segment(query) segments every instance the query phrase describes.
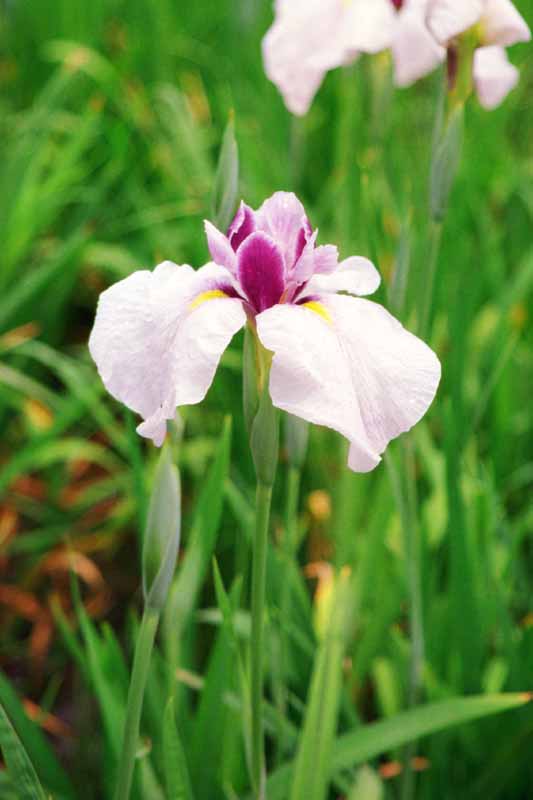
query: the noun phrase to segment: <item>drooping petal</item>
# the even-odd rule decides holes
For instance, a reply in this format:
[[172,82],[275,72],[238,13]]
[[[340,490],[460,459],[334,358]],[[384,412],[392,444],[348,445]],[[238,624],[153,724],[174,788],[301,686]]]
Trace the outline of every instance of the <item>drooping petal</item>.
[[343,296],[329,296],[305,305],[278,305],[257,316],[257,331],[262,344],[274,353],[269,386],[274,405],[286,411],[316,424],[324,425],[338,431],[350,441],[349,465],[353,470],[365,472],[375,468],[389,441],[410,428],[424,415],[432,401],[440,379],[440,364],[434,353],[421,341],[407,331],[382,307],[369,301]]
[[256,311],[260,312],[279,302],[285,287],[283,258],[275,241],[269,236],[261,231],[257,231],[249,236],[240,247],[237,254],[239,283]]
[[475,85],[480,104],[487,110],[491,110],[500,104],[511,90],[515,87],[519,79],[519,71],[508,59],[504,48],[496,46],[479,48],[474,55],[474,64],[473,69]]
[[219,359],[234,334],[245,322],[246,316],[240,300],[225,296],[225,290],[231,289],[231,275],[222,267],[211,263],[196,272],[190,267],[165,262],[152,271],[138,271],[109,288],[100,297],[95,321],[89,342],[89,348],[105,386],[112,395],[144,418],[137,431],[160,445],[164,439],[167,420],[172,419],[177,406],[201,402],[213,379]]
[[520,42],[530,41],[531,35],[530,29],[523,18],[510,0],[486,0],[486,7],[481,21],[483,40],[485,44],[507,46]]
[[397,16],[395,33],[392,45],[394,64],[395,84],[400,87],[407,87],[432,71],[445,59],[445,50],[435,39],[428,29],[425,20],[425,3],[410,3]]
[[445,45],[453,38],[477,23],[483,14],[486,0],[429,0],[426,18],[428,26],[431,32],[440,43]]
[[241,201],[239,208],[232,222],[229,227],[227,237],[234,251],[236,251],[240,245],[256,228],[255,217],[255,213],[248,205]]
[[299,199],[291,192],[278,191],[265,201],[255,214],[256,225],[258,229],[269,235],[276,243],[281,251],[287,272],[292,268],[297,258],[301,253],[312,231],[303,206]]
[[234,250],[228,238],[211,223],[207,220],[204,220],[204,227],[206,235],[209,252],[214,262],[226,268],[234,275],[236,271],[237,262]]
[[305,292],[311,294],[325,292],[334,293],[342,291],[361,296],[372,294],[377,290],[381,281],[379,273],[371,261],[363,257],[354,256],[346,259],[340,263],[335,271],[329,274],[317,274],[308,282]]
[[302,115],[306,113],[327,71],[344,63],[346,52],[343,29],[346,13],[346,5],[343,0],[292,0],[276,4],[276,19],[264,38],[262,45],[264,65],[267,76],[278,88],[288,109],[295,114]]

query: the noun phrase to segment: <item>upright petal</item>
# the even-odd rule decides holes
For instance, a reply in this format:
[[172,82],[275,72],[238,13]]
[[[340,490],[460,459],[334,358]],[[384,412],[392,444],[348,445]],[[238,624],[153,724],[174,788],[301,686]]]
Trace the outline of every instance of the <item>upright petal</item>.
[[279,302],[285,288],[283,260],[280,251],[273,239],[263,232],[258,231],[249,236],[240,247],[237,254],[238,260],[238,276],[240,285],[256,311],[260,312]]
[[211,263],[196,272],[189,266],[178,267],[170,262],[165,262],[152,271],[138,271],[109,288],[100,297],[95,321],[89,342],[89,348],[105,386],[112,395],[145,419],[137,431],[160,445],[165,437],[166,421],[173,418],[177,406],[201,402],[211,384],[219,359],[235,332],[244,324],[246,317],[241,301],[227,296],[225,291],[231,291],[231,277],[225,269]]
[[229,227],[227,237],[234,251],[236,251],[242,242],[256,229],[255,216],[254,212],[248,205],[241,201],[239,208],[232,222]]
[[389,441],[410,428],[424,415],[432,401],[440,379],[440,365],[435,355],[424,343],[408,332],[382,307],[369,301],[341,296],[333,296],[299,306],[275,306],[257,317],[257,330],[262,344],[274,353],[270,378],[270,391],[274,405],[308,421],[336,429],[350,441],[349,465],[353,470],[365,472],[375,468]]
[[425,5],[410,3],[397,16],[396,26],[392,49],[394,64],[395,84],[400,87],[405,87],[410,85],[435,69],[445,59],[445,50],[435,39],[428,29],[425,20]]
[[478,49],[474,56],[474,82],[480,103],[486,110],[491,110],[500,104],[519,81],[519,70],[509,62],[504,48],[496,46],[491,46]]
[[303,206],[299,199],[291,192],[278,191],[265,201],[255,214],[256,225],[258,229],[269,235],[276,243],[280,249],[284,260],[286,272],[290,270],[301,253],[312,232]]
[[306,113],[327,71],[344,63],[347,55],[344,37],[344,24],[347,6],[344,0],[289,0],[276,4],[276,19],[264,38],[262,45],[265,70],[268,77],[278,88],[288,109],[295,114],[302,115]]
[[237,262],[234,250],[228,238],[211,223],[207,220],[204,220],[204,227],[206,235],[208,247],[211,257],[215,263],[224,267],[234,275],[236,271]]
[[485,10],[482,18],[483,38],[484,43],[488,45],[495,45],[508,46],[518,42],[530,41],[531,35],[530,29],[523,18],[510,0],[487,0]]
[[380,275],[372,263],[367,258],[354,256],[346,259],[340,263],[335,271],[329,274],[315,274],[306,287],[305,292],[310,294],[326,292],[338,293],[342,291],[361,296],[372,294],[376,291],[380,284]]
[[483,13],[486,0],[429,0],[426,18],[428,26],[438,42],[445,45],[453,38],[471,27],[478,22]]

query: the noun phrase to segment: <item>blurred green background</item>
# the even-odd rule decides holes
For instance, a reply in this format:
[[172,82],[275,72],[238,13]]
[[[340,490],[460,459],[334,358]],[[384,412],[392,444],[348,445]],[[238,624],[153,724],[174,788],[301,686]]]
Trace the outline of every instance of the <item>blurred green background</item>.
[[[99,291],[133,271],[166,259],[198,266],[209,260],[201,224],[209,214],[221,136],[233,110],[240,156],[241,195],[254,207],[279,188],[298,192],[323,242],[338,242],[343,256],[358,253],[373,257],[385,281],[376,298],[387,305],[388,289],[396,279],[395,313],[412,327],[428,261],[427,184],[439,73],[405,91],[390,91],[387,57],[363,58],[354,67],[329,74],[307,118],[292,121],[262,70],[260,42],[273,17],[267,0],[204,0],[187,4],[163,0],[2,0],[0,25],[0,697],[54,797],[108,798],[117,735],[127,678],[120,646],[129,659],[140,599],[139,540],[155,453],[134,432],[136,420],[104,393],[86,346]],[[431,343],[443,362],[443,385],[427,419],[407,438],[408,460],[416,476],[416,503],[407,498],[417,536],[406,538],[402,444],[391,449],[391,461],[368,476],[346,474],[344,446],[332,432],[313,429],[302,484],[298,552],[288,557],[283,548],[286,467],[283,452],[275,494],[269,577],[269,696],[292,733],[271,720],[269,754],[272,765],[292,757],[302,720],[334,566],[349,565],[355,577],[354,613],[344,648],[338,731],[392,716],[410,703],[409,596],[420,583],[426,648],[419,697],[431,701],[459,694],[530,690],[533,676],[533,335],[530,318],[533,289],[533,57],[530,45],[520,45],[510,55],[521,70],[520,84],[499,109],[487,114],[473,100],[467,109],[463,157],[444,230],[438,269]],[[183,410],[184,434],[178,453],[185,491],[181,564],[191,552],[179,622],[168,620],[162,649],[180,671],[165,671],[161,652],[144,723],[154,749],[143,761],[136,793],[150,800],[159,798],[157,732],[167,679],[178,684],[179,718],[197,798],[245,797],[247,786],[238,712],[220,702],[239,683],[213,585],[211,561],[214,552],[235,607],[247,608],[253,476],[241,411],[241,343],[237,338],[226,355],[205,404]],[[348,770],[330,797],[369,798],[527,798],[532,781],[533,711],[528,707],[423,739],[408,752],[394,748],[371,762],[372,773]],[[281,586],[290,574],[289,663],[280,678],[276,655]],[[220,435],[227,414],[232,416],[231,459],[228,468],[228,434]],[[0,797],[18,797],[1,772]],[[533,1],[515,3],[532,25]],[[75,788],[63,784],[65,767]]]

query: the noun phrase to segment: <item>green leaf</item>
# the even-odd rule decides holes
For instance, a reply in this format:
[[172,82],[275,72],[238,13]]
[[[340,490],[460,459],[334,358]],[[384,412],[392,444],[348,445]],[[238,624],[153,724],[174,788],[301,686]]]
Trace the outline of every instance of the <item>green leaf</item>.
[[[352,768],[393,749],[425,736],[468,722],[508,710],[519,707],[531,701],[531,695],[527,693],[503,693],[501,694],[451,698],[406,711],[389,719],[364,726],[338,738],[333,748],[330,766],[331,774],[341,770]],[[292,771],[291,765],[285,765],[270,775],[267,784],[268,800],[285,800],[290,783]]]
[[46,795],[40,783],[34,768],[2,705],[0,705],[0,746],[10,775],[17,788],[19,800],[46,800]]
[[193,800],[194,797],[184,751],[177,729],[176,724],[173,698],[170,698],[165,710],[163,725],[163,751],[165,780],[168,800]]
[[196,503],[196,510],[181,567],[173,583],[165,610],[163,623],[167,660],[169,664],[169,674],[173,676],[180,665],[181,656],[179,650],[184,637],[184,631],[190,620],[216,544],[224,498],[225,484],[229,468],[231,441],[231,418],[227,417],[225,421],[213,462]]
[[215,180],[212,202],[212,214],[215,225],[221,230],[225,232],[229,226],[237,203],[238,193],[239,169],[238,149],[235,137],[235,129],[233,113],[231,113],[224,133]]
[[174,572],[179,545],[181,526],[181,499],[179,475],[176,467],[172,462],[170,449],[166,446],[161,454],[157,468],[150,503],[143,552],[143,588],[146,605],[161,611],[164,607]]
[[74,793],[68,778],[56,758],[52,749],[39,727],[29,719],[17,695],[5,675],[0,670],[0,702],[7,713],[16,732],[42,780],[48,788],[62,797],[74,797]]
[[342,665],[354,596],[352,579],[348,570],[342,570],[335,580],[329,611],[326,633],[320,645],[315,661],[304,724],[299,744],[290,796],[291,800],[322,800],[326,797],[330,775],[330,766],[332,749],[334,742],[342,685]]

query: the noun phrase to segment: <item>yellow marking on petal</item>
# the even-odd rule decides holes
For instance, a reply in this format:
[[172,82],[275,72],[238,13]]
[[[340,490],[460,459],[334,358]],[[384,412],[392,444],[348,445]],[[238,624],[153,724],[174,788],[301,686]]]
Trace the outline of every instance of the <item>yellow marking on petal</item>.
[[213,299],[222,298],[226,298],[229,296],[221,290],[217,289],[206,291],[197,296],[189,305],[189,310],[191,311],[197,308],[205,302]]
[[317,301],[309,301],[303,304],[303,306],[308,308],[315,313],[324,319],[328,324],[332,325],[333,321],[331,316],[327,308],[321,303]]

